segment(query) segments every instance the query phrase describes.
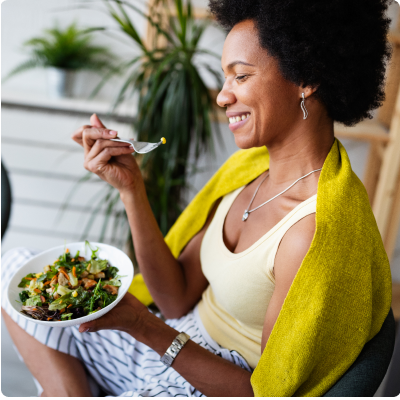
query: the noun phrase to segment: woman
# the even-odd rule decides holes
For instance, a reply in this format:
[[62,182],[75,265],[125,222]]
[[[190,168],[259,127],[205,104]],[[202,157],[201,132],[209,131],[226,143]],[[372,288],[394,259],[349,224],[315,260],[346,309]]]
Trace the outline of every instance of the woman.
[[[73,139],[84,147],[85,167],[118,189],[127,212],[139,266],[153,299],[167,320],[163,322],[129,293],[114,309],[103,317],[80,326],[54,331],[39,327],[40,333],[21,328],[7,314],[3,314],[9,330],[25,362],[48,396],[90,396],[91,392],[85,373],[85,369],[106,392],[113,395],[172,396],[182,395],[231,396],[254,396],[250,378],[265,348],[293,281],[311,245],[316,229],[316,197],[320,172],[334,143],[333,121],[351,125],[370,115],[383,99],[384,66],[389,53],[385,38],[389,22],[384,17],[387,0],[317,2],[279,1],[238,1],[210,0],[211,11],[228,30],[221,61],[225,83],[217,99],[218,105],[225,108],[237,146],[242,149],[268,147],[269,167],[249,183],[217,200],[202,227],[190,240],[176,259],[166,244],[150,208],[139,169],[128,145],[108,140],[117,136],[117,132],[105,128],[97,116],[73,134]],[[181,331],[191,336],[176,355],[163,363],[160,359]],[[2,262],[10,268],[25,261],[23,254],[17,264],[13,252]]]

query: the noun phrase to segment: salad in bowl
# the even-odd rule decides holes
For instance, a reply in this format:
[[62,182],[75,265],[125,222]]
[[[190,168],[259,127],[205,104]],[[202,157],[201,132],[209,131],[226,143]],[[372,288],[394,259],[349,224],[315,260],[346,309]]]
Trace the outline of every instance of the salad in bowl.
[[[103,315],[114,307],[127,291],[133,277],[133,266],[130,260],[122,251],[111,246],[95,243],[91,245],[86,241],[57,247],[34,257],[25,264],[16,274],[10,282],[8,297],[13,308],[18,310],[23,316],[35,322],[45,324],[57,324],[57,326],[66,326],[84,323]],[[15,286],[19,289],[17,293]]]

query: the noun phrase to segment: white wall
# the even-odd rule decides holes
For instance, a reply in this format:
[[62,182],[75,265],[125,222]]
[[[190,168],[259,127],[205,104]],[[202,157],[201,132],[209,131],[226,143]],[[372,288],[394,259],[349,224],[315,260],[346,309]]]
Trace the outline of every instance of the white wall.
[[[129,59],[134,57],[138,52],[136,44],[118,31],[116,22],[105,12],[104,2],[96,0],[6,0],[1,5],[2,16],[1,18],[2,46],[1,73],[2,79],[17,65],[27,59],[26,51],[21,44],[33,37],[42,36],[43,30],[52,27],[56,21],[62,27],[67,26],[75,20],[81,28],[98,26],[107,27],[108,31],[94,33],[94,43],[107,46],[121,59]],[[3,90],[10,91],[36,93],[41,96],[46,93],[46,71],[42,69],[36,69],[15,76],[4,84]],[[221,52],[225,35],[221,30],[211,26],[201,43],[204,48],[211,49],[217,53]],[[116,90],[122,82],[122,78],[115,78],[101,91],[98,97],[110,101],[116,95]],[[80,80],[84,88],[81,92],[81,96],[85,98],[85,91],[88,95],[99,79],[95,74],[85,72]],[[128,13],[132,18],[141,35],[145,36],[146,22],[133,11],[127,8]],[[219,69],[219,61],[207,56],[202,56],[202,60],[206,59]],[[194,1],[194,5],[207,5],[206,0]],[[134,1],[133,4],[145,9],[143,1]],[[205,72],[210,86],[216,86],[209,75]]]

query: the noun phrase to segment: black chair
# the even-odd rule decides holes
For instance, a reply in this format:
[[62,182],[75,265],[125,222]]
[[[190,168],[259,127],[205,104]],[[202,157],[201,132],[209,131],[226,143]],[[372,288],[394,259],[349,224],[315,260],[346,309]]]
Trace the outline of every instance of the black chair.
[[10,183],[9,181],[8,174],[2,162],[1,165],[1,239],[3,237],[8,225],[11,209],[11,204],[12,200]]
[[383,393],[383,397],[394,397],[400,395],[400,323],[397,322],[398,326],[397,327],[396,341],[393,356],[389,368],[386,381],[385,386]]
[[393,354],[395,339],[395,322],[392,309],[391,308],[378,334],[368,342],[367,342],[359,355],[355,361],[342,377],[322,396],[324,397],[373,397],[383,380],[388,369]]

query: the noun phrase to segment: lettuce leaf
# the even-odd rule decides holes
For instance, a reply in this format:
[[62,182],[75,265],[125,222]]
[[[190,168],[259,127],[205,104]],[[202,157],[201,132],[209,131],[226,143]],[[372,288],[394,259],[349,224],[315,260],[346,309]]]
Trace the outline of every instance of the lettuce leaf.
[[73,291],[68,288],[64,286],[60,285],[58,285],[57,289],[57,293],[61,295],[59,296],[63,296]]
[[66,307],[67,305],[72,304],[72,299],[71,301],[73,291],[70,291],[70,292],[60,297],[52,302],[49,306],[49,310],[51,311],[60,310]]
[[37,276],[33,273],[29,273],[23,278],[22,279],[18,286],[18,287],[23,288],[30,284],[31,280],[25,279],[28,278],[34,278]]
[[36,296],[30,298],[26,300],[25,306],[40,306],[42,305],[42,301],[41,300],[40,295],[36,295]]
[[51,271],[48,271],[40,276],[37,280],[37,282],[44,282],[52,279],[52,278],[57,274]]
[[91,266],[89,272],[92,274],[96,274],[107,268],[108,262],[108,260],[91,260]]
[[121,283],[118,276],[116,278],[106,281],[102,282],[103,286],[106,285],[110,285],[118,287],[121,286]]

